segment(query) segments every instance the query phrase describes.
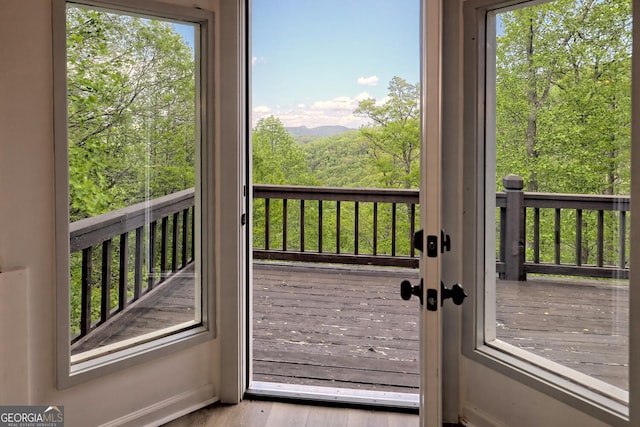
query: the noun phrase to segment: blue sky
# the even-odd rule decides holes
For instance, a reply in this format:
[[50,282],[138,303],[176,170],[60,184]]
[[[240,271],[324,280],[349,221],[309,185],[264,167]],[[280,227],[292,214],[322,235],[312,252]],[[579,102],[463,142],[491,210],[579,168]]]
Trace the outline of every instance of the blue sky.
[[419,81],[419,0],[252,0],[252,89],[253,123],[264,116],[275,115],[287,126],[299,126],[342,125],[355,128],[364,123],[363,119],[351,115],[359,100],[372,97],[383,103],[391,77],[398,76],[413,84]]

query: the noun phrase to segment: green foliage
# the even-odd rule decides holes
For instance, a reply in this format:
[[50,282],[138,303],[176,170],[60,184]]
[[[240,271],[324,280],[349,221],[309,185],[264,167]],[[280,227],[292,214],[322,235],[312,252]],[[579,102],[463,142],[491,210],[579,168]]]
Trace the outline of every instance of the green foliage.
[[320,138],[306,144],[303,148],[306,154],[310,170],[322,186],[337,187],[376,187],[376,171],[375,171],[368,153],[368,142],[359,130],[353,130],[344,132],[335,136]]
[[419,184],[420,133],[419,84],[413,85],[398,77],[394,77],[389,84],[389,90],[388,99],[379,106],[373,98],[362,100],[353,114],[370,119],[371,124],[362,127],[361,132],[368,142],[368,150],[377,173],[376,181],[380,186],[390,188],[416,188]]
[[[71,6],[67,10],[67,67],[69,194],[70,221],[75,221],[193,187],[195,183],[196,153],[195,66],[194,53],[168,22]],[[71,254],[71,333],[76,334],[79,329],[81,288],[81,253]],[[92,291],[92,320],[96,322],[99,316],[102,280],[100,269],[94,269],[90,282]],[[111,309],[117,304],[117,271],[115,267],[108,281]],[[98,245],[93,252],[94,265],[100,265],[101,249]],[[114,247],[112,256],[117,259],[119,248]],[[129,283],[133,285],[133,271],[129,271]]]
[[308,170],[304,152],[296,143],[293,136],[289,134],[279,119],[273,116],[259,120],[252,134],[253,166],[253,183],[310,185],[315,182]]
[[[522,176],[529,191],[593,194],[629,194],[630,182],[631,27],[631,0],[558,0],[501,13],[496,46],[496,190],[502,190],[502,178],[510,173]],[[194,54],[169,23],[71,6],[67,10],[67,55],[70,215],[72,222],[194,186],[196,178],[196,83]],[[354,113],[369,120],[361,129],[323,138],[300,136],[297,141],[275,116],[259,120],[252,133],[253,177],[255,183],[355,187],[417,188],[420,180],[420,87],[395,76],[390,82],[384,103],[372,99],[362,100]],[[360,234],[354,237],[355,204],[344,202],[340,211],[340,252],[355,252],[356,241],[360,252],[392,253],[391,207],[379,209],[378,240],[374,243],[371,222],[374,207],[366,202],[358,205]],[[303,239],[306,250],[319,250],[320,239],[318,229],[319,203],[305,203],[303,224],[298,200],[287,204],[287,242],[282,242],[283,203],[275,200],[269,207],[272,223],[269,230],[269,247],[299,248]],[[337,204],[323,203],[322,250],[337,251]],[[586,211],[583,216],[582,263],[595,260],[598,219]],[[396,253],[408,254],[410,238],[409,207],[397,205]],[[561,262],[573,262],[575,223],[575,213],[564,214],[560,229],[563,239]],[[545,261],[551,262],[555,232],[553,213],[542,212],[540,228]],[[254,206],[254,246],[265,247],[265,202],[257,200]],[[79,307],[78,280],[80,265],[76,254],[72,258],[72,307]],[[621,232],[607,213],[603,232],[607,241],[614,241]],[[604,255],[606,261],[615,262],[619,254],[613,244]]]
[[[521,175],[525,181],[525,191],[613,195],[630,194],[631,40],[631,2],[627,0],[558,0],[515,10],[499,15],[503,32],[496,41],[496,190],[502,190],[502,178],[508,174]],[[596,264],[597,220],[594,212],[585,212],[582,219],[581,263]],[[560,257],[562,263],[576,263],[575,233],[576,223],[575,212],[564,211],[559,225],[562,242]],[[603,221],[605,246],[604,263],[619,264],[617,242],[621,233],[615,215],[606,213]],[[554,213],[542,211],[540,237],[544,262],[553,262],[555,235]],[[533,229],[527,233],[527,242],[533,242]],[[528,247],[527,259],[532,259],[532,248]]]
[[67,60],[70,214],[72,221],[100,214],[150,198],[154,198],[194,186],[195,150],[195,84],[193,52],[167,22],[81,8],[71,7],[67,9]]
[[496,76],[497,184],[499,189],[502,177],[508,174],[517,174],[524,177],[528,191],[558,192],[590,194],[628,194],[629,186],[631,31],[631,2],[627,0],[559,0],[508,12],[500,15],[504,33],[498,37],[496,51]]

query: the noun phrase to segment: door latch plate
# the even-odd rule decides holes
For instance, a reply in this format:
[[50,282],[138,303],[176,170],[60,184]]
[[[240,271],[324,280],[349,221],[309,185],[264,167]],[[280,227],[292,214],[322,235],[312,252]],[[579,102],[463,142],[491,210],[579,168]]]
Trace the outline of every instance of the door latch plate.
[[426,253],[428,257],[436,258],[438,255],[438,237],[434,235],[428,235],[427,238],[427,249]]
[[426,306],[427,310],[432,311],[437,311],[438,307],[438,291],[435,289],[427,289],[426,302]]

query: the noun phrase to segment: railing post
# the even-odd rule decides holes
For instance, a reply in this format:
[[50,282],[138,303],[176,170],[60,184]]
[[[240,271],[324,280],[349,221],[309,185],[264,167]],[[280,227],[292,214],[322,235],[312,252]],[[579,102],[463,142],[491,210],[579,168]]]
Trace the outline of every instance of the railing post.
[[505,267],[504,280],[511,280],[526,281],[526,275],[524,270],[525,252],[525,209],[524,205],[523,180],[520,176],[514,175],[509,175],[503,178],[503,183],[506,196],[506,208],[505,223],[501,226],[506,228],[504,234],[505,240],[504,244],[505,252]]

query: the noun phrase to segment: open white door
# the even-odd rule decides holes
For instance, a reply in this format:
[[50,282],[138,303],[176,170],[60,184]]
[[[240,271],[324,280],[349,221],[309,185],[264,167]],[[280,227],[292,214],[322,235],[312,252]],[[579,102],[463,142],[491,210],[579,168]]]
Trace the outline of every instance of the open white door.
[[420,268],[423,288],[422,303],[420,307],[420,360],[421,374],[420,397],[420,417],[422,426],[436,427],[442,425],[442,371],[441,350],[442,346],[441,331],[441,281],[440,268],[441,246],[441,151],[441,57],[442,35],[442,0],[424,0],[421,5],[421,172],[420,203],[422,211],[421,226],[423,230],[423,249]]
[[[638,197],[637,122],[638,88],[631,74],[631,64],[637,78],[637,28],[632,29],[631,3],[637,18],[637,2],[595,2],[568,1],[500,2],[482,1],[460,2],[464,13],[451,17],[461,38],[457,49],[447,49],[446,59],[462,54],[460,65],[446,72],[463,80],[462,133],[459,158],[463,204],[456,216],[462,218],[461,249],[458,263],[469,298],[463,307],[460,371],[460,418],[464,425],[489,426],[625,426],[638,425],[638,316],[638,297],[633,291],[638,280],[633,260],[638,254],[637,223],[625,220],[630,214],[631,198]],[[620,89],[606,108],[598,109],[604,87]],[[611,165],[610,179],[594,179],[592,187],[584,186],[603,165]],[[593,35],[607,48],[594,55]],[[434,196],[425,200],[425,209],[439,199]],[[434,123],[427,104],[426,119]],[[427,139],[426,144],[432,151],[438,148]],[[604,137],[609,145],[597,147]],[[606,60],[607,55],[616,55],[615,61]],[[449,99],[457,93],[446,93],[443,97]],[[590,74],[588,89],[583,79]],[[521,153],[524,162],[515,161]]]

